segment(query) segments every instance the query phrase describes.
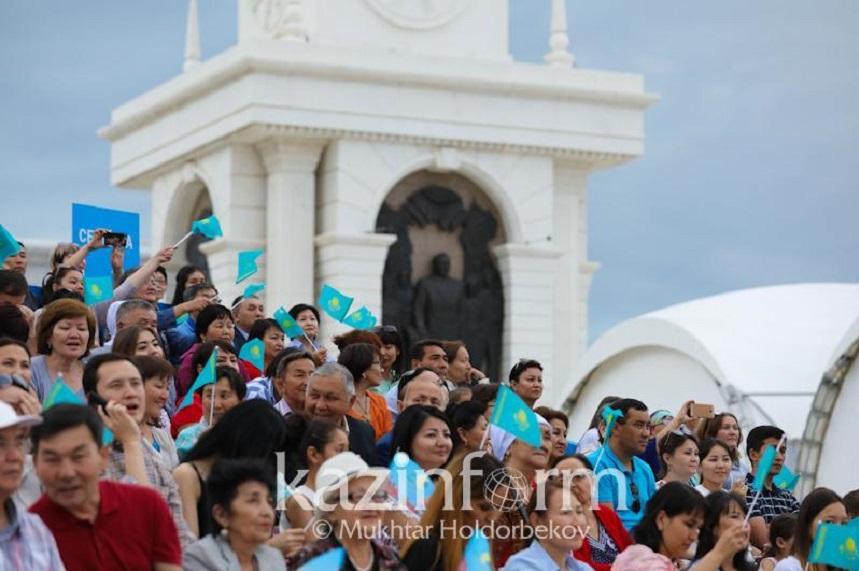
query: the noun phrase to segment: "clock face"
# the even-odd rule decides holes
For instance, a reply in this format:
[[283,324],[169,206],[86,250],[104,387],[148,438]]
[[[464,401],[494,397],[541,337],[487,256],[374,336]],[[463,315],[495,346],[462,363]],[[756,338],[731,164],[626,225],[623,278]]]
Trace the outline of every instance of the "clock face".
[[426,29],[441,26],[456,17],[465,7],[469,0],[365,0],[373,9],[386,20],[400,27],[415,29]]

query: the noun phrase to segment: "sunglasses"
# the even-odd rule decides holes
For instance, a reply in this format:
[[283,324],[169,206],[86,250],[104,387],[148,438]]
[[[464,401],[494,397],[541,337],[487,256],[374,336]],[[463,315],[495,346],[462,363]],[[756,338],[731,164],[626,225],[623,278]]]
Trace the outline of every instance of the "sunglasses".
[[631,508],[633,512],[639,512],[641,508],[640,494],[637,486],[634,482],[630,482],[629,486],[634,498]]
[[379,333],[392,333],[397,334],[398,330],[396,326],[390,325],[381,325],[383,326],[378,326],[374,328],[374,332]]

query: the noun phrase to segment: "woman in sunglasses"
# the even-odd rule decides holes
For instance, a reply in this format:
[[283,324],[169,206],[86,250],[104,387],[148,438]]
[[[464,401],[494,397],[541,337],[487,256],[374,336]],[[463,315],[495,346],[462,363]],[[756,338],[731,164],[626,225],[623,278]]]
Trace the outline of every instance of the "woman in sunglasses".
[[596,510],[592,504],[593,494],[593,470],[590,462],[584,454],[567,455],[557,462],[554,467],[557,471],[552,477],[566,483],[570,483],[573,494],[581,504],[587,521],[585,540],[574,553],[575,558],[590,565],[596,571],[609,571],[618,554],[632,544],[632,540],[615,511],[608,506],[600,505]]

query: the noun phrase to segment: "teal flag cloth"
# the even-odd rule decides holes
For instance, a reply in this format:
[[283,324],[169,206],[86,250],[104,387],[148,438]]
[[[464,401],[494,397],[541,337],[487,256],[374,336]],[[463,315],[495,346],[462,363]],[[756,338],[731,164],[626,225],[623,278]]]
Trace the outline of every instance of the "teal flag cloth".
[[351,327],[355,329],[365,330],[373,328],[377,321],[375,317],[367,308],[362,306],[361,308],[351,313],[343,320],[343,324]]
[[490,543],[487,537],[479,528],[475,528],[473,534],[466,544],[463,561],[465,571],[493,571],[494,569],[492,560]]
[[616,425],[618,420],[624,416],[623,412],[608,405],[606,405],[601,412],[601,416],[605,423],[605,433],[604,437],[605,441],[608,441],[612,431]]
[[758,464],[754,480],[752,484],[752,489],[759,492],[763,488],[766,478],[771,471],[776,457],[776,447],[772,445],[767,445]]
[[793,491],[800,480],[800,474],[794,474],[787,466],[783,466],[780,472],[773,478],[773,484],[777,487],[784,490]]
[[508,432],[517,438],[522,440],[534,447],[540,447],[542,443],[542,436],[536,415],[514,391],[505,385],[499,385],[495,406],[489,423]]
[[19,252],[21,248],[17,241],[9,231],[0,224],[0,264],[7,257],[15,255]]
[[265,289],[265,283],[250,283],[245,289],[243,293],[243,298],[248,298],[256,296],[257,294]]
[[223,232],[220,225],[219,221],[216,216],[213,215],[193,222],[191,231],[205,236],[211,239],[214,239],[223,236]]
[[298,571],[334,571],[342,568],[345,557],[345,551],[341,546],[330,550],[321,555],[314,557],[298,568]]
[[254,249],[256,250],[243,251],[238,253],[238,269],[236,283],[237,284],[250,277],[258,271],[256,259],[264,253],[264,249]]
[[56,379],[54,385],[43,402],[43,410],[47,410],[53,406],[59,404],[85,404],[85,402],[66,384],[60,379]]
[[113,295],[113,280],[112,276],[97,276],[93,277],[84,277],[84,299],[86,304],[91,306],[104,301],[112,299]]
[[826,564],[843,569],[854,570],[859,569],[859,526],[852,522],[845,525],[830,523],[823,523],[817,528],[814,541],[808,559],[810,563]]
[[193,384],[189,389],[177,410],[177,412],[192,404],[193,400],[193,396],[196,391],[206,385],[216,383],[216,370],[217,364],[218,348],[215,347],[209,359],[201,370]]
[[282,307],[274,312],[273,317],[278,323],[285,334],[291,339],[303,336],[305,331],[300,327],[292,316]]
[[328,284],[322,285],[319,301],[319,305],[322,310],[336,320],[342,322],[348,313],[353,301],[353,298],[346,296]]
[[189,314],[186,313],[176,319],[176,321],[177,325],[181,325],[186,322],[189,318]]
[[240,358],[250,363],[260,371],[264,371],[264,361],[265,347],[264,342],[260,339],[252,339],[243,344],[239,356]]
[[392,495],[396,496],[399,505],[406,507],[407,506],[413,511],[417,510],[422,512],[425,508],[426,501],[432,496],[434,489],[434,484],[421,467],[404,452],[399,452],[394,455],[389,467],[389,479],[392,485]]

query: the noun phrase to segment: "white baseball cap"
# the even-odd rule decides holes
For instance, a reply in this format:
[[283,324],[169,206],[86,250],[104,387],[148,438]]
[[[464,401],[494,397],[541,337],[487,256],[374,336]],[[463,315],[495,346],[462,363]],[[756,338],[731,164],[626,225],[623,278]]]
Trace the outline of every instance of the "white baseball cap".
[[362,458],[353,452],[342,452],[328,459],[322,464],[316,477],[316,505],[320,505],[349,482],[357,478],[368,476],[387,478],[390,470],[382,468],[370,468]]
[[38,416],[18,415],[12,406],[11,406],[5,402],[0,401],[0,429],[4,429],[17,426],[25,427],[29,427],[41,424],[43,420]]

